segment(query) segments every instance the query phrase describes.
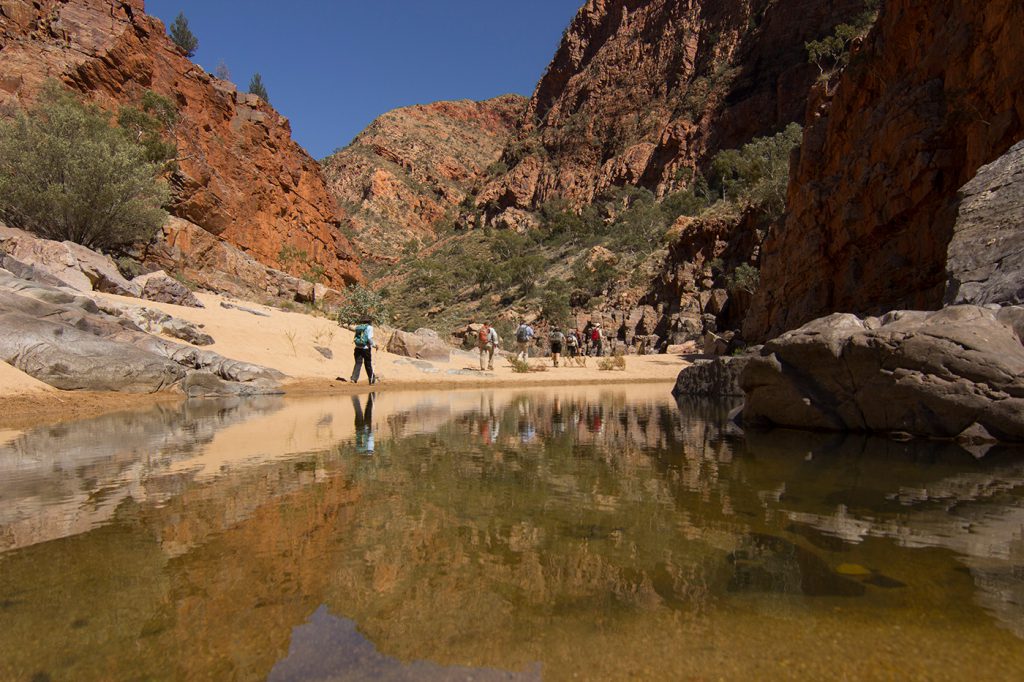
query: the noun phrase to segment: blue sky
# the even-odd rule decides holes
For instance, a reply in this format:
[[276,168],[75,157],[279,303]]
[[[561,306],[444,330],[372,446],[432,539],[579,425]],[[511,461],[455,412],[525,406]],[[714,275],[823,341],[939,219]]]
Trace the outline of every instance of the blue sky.
[[246,0],[146,0],[146,11],[169,24],[183,10],[201,44],[193,60],[211,72],[223,60],[236,84],[245,90],[254,71],[260,72],[274,107],[290,119],[294,138],[318,159],[343,146],[377,116],[393,108],[448,99],[483,99],[511,92],[529,95],[553,55],[561,35],[584,0],[314,0]]

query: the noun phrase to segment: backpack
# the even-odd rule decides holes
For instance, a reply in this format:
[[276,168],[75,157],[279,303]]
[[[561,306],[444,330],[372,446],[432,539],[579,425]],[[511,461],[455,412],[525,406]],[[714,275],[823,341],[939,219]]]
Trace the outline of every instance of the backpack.
[[550,337],[550,341],[553,343],[560,344],[564,343],[566,338],[564,334],[560,331],[556,331],[551,333]]
[[370,341],[368,333],[368,325],[364,324],[356,325],[354,343],[357,348],[366,348],[370,346]]
[[601,337],[600,335],[600,331],[599,329],[595,327],[591,333],[591,340],[595,342],[599,341]]
[[525,342],[529,341],[530,336],[528,332],[529,328],[525,325],[521,325],[518,329],[516,333],[516,338],[518,342]]
[[478,342],[481,347],[488,345],[490,342],[490,327],[482,327],[478,332]]
[[568,346],[573,347],[578,346],[578,339],[575,332],[571,332],[567,337],[567,342]]

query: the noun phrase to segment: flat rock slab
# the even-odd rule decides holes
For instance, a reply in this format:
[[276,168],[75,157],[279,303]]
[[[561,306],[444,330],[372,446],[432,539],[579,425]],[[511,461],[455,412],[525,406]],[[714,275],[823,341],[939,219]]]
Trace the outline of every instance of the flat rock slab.
[[1024,346],[1013,326],[1022,309],[960,305],[933,312],[897,311],[880,318],[861,319],[851,314],[835,314],[812,321],[765,344],[761,355],[750,360],[740,379],[746,397],[743,412],[744,425],[784,426],[804,429],[904,433],[917,436],[955,438],[970,428],[974,438],[980,430],[1001,441],[1024,441]]

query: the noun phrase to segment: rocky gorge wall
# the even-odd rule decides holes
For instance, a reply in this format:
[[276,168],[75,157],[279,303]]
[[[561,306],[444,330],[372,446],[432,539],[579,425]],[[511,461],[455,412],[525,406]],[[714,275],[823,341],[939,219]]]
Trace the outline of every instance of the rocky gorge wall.
[[769,233],[763,248],[761,285],[744,333],[751,339],[768,338],[830,312],[877,313],[898,308],[931,309],[941,307],[946,286],[947,250],[959,212],[960,189],[983,165],[994,161],[1024,135],[1024,6],[1018,0],[887,0],[874,30],[856,51],[829,100],[811,108],[798,161],[791,171],[786,225]]
[[342,205],[350,208],[356,243],[366,258],[393,262],[411,240],[428,241],[434,238],[436,225],[447,217],[493,173],[504,148],[520,124],[527,105],[527,98],[517,95],[507,95],[484,101],[445,101],[396,109],[379,116],[347,146],[323,160],[321,164],[330,190]]
[[[353,245],[341,234],[341,215],[313,160],[291,137],[289,121],[258,97],[239,92],[233,84],[215,78],[187,59],[166,35],[163,23],[145,14],[143,0],[1,0],[0,5],[0,103],[28,103],[47,79],[56,79],[109,109],[138,101],[147,89],[173,100],[180,116],[173,132],[178,148],[178,169],[170,178],[174,196],[171,213],[195,224],[264,263],[300,276],[315,273],[324,283],[337,286],[363,279]],[[286,248],[306,254],[302,262],[287,262],[280,257]]]
[[626,184],[648,187],[660,195],[684,187],[696,169],[718,150],[737,147],[753,138],[778,131],[791,122],[802,120],[808,94],[818,75],[818,68],[808,63],[804,43],[828,35],[837,24],[851,20],[865,12],[864,0],[720,0],[712,3],[693,0],[588,0],[568,28],[554,58],[533,93],[521,133],[506,150],[503,158],[512,170],[489,184],[476,199],[491,215],[532,208],[559,196],[581,206],[609,187]]

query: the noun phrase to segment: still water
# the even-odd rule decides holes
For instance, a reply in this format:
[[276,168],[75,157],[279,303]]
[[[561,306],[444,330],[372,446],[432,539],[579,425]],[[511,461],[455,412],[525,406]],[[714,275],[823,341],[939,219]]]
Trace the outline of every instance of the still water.
[[22,431],[0,431],[0,680],[192,680],[931,679],[1022,679],[1024,668],[1024,453],[779,431],[744,435],[726,422],[727,404],[676,403],[663,386],[647,387],[384,393],[369,396],[193,403]]

